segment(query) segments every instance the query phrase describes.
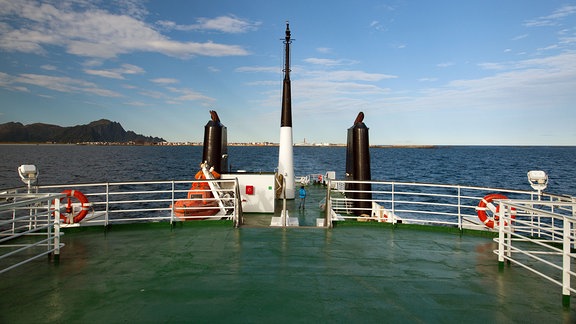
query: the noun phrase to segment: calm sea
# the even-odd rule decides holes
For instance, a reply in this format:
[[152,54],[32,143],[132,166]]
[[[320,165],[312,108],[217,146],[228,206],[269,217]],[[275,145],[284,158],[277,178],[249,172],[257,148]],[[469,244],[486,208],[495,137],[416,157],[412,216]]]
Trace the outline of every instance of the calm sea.
[[[545,170],[549,176],[548,191],[554,193],[576,195],[576,147],[493,147],[471,146],[449,146],[432,148],[374,148],[370,150],[371,158],[372,179],[397,181],[454,184],[530,190],[525,173],[531,170]],[[132,181],[137,180],[181,180],[192,179],[202,158],[202,148],[191,146],[89,146],[67,145],[0,145],[0,188],[9,188],[23,186],[17,174],[17,167],[22,164],[35,164],[40,172],[40,184]],[[338,178],[344,178],[346,149],[342,147],[294,147],[295,172],[297,176],[335,170]],[[233,170],[262,171],[273,171],[277,165],[278,147],[229,147],[229,161]]]

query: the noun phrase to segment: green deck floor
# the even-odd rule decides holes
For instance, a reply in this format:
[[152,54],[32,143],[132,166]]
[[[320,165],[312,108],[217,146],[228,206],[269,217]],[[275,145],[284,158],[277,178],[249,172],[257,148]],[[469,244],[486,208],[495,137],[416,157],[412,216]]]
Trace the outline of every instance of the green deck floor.
[[330,230],[313,228],[235,228],[225,225],[200,226],[187,223],[172,229],[167,225],[136,227],[115,226],[108,231],[97,229],[66,234],[59,264],[38,260],[0,275],[0,323],[121,323],[223,322],[246,323],[262,322],[397,323],[570,323],[575,321],[575,308],[562,308],[560,288],[514,265],[499,272],[497,259],[490,251],[496,247],[490,238],[399,228],[363,227],[338,227]]

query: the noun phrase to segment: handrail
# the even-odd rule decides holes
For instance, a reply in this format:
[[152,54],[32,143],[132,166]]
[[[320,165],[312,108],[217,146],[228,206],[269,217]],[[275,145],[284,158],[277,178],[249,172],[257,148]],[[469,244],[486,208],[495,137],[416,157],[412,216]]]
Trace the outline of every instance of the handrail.
[[[240,204],[239,199],[238,182],[233,179],[205,179],[195,180],[145,181],[123,182],[88,183],[69,185],[47,185],[38,187],[38,191],[61,191],[67,189],[81,190],[90,201],[91,211],[81,224],[63,225],[66,226],[108,225],[117,223],[134,222],[148,222],[167,221],[172,223],[184,219],[219,219],[223,218],[232,219],[236,225],[240,224],[240,215],[237,211]],[[187,194],[190,189],[190,185],[197,182],[218,183],[222,198],[193,198],[187,199]],[[191,202],[196,201],[214,202],[218,204],[219,211],[216,215],[194,216],[196,211],[200,212],[210,209],[201,204],[181,208],[187,216],[177,217],[174,212],[176,201],[184,199]]]
[[46,255],[59,255],[60,249],[63,245],[60,241],[60,199],[66,195],[60,194],[25,194],[11,193],[1,195],[2,200],[7,201],[0,204],[0,274],[10,270]]
[[[373,205],[369,215],[365,214],[365,208],[355,207],[355,203],[365,201],[361,199],[352,199],[350,193],[363,192],[358,190],[347,190],[345,184],[356,181],[329,181],[326,217],[327,221],[333,222],[332,215],[338,215],[336,221],[382,221],[394,224],[401,223],[448,226],[464,229],[473,229],[493,232],[499,236],[495,239],[499,249],[495,251],[501,264],[505,261],[519,265],[562,287],[563,300],[564,306],[569,305],[570,293],[576,293],[576,289],[570,284],[575,282],[576,272],[570,268],[576,257],[572,251],[576,246],[576,197],[526,191],[494,188],[435,184],[378,181],[363,181],[372,185],[368,192],[372,194]],[[492,202],[497,206],[499,220],[494,219],[494,229],[489,228],[477,218],[478,205],[484,196],[491,193],[501,193],[509,198]],[[340,196],[334,193],[339,192]]]
[[[468,228],[482,230],[486,229],[483,224],[478,221],[476,210],[478,203],[485,195],[496,192],[506,194],[509,198],[526,199],[533,199],[535,193],[531,191],[514,190],[497,188],[439,184],[386,181],[367,181],[331,180],[328,194],[332,209],[340,219],[349,220],[376,220],[375,210],[372,210],[370,216],[365,212],[365,208],[354,207],[356,203],[369,201],[378,204],[385,212],[386,222],[394,223],[398,222],[429,225],[453,226],[461,229]],[[371,190],[366,191],[346,189],[346,185],[355,183],[367,183],[371,185]],[[355,193],[369,193],[373,196],[371,200],[351,198]],[[332,192],[339,192],[343,196],[337,197]]]
[[495,240],[498,244],[498,260],[501,265],[506,261],[520,266],[546,279],[562,288],[563,306],[569,306],[571,293],[576,293],[576,289],[571,286],[576,274],[571,268],[571,264],[576,261],[576,254],[572,252],[572,248],[576,242],[576,199],[572,197],[562,197],[556,196],[556,201],[529,200],[525,201],[519,200],[503,200],[499,202],[499,215],[503,223],[499,228],[499,236]]
[[[379,222],[450,226],[460,229],[473,229],[491,231],[498,235],[498,260],[501,264],[505,261],[519,265],[562,287],[563,300],[568,304],[571,293],[576,293],[576,289],[571,287],[572,279],[576,274],[570,267],[576,256],[570,249],[576,247],[576,198],[530,191],[439,184],[380,181],[355,181],[371,183],[370,190],[347,190],[346,184],[355,182],[328,179],[326,191],[326,228],[339,221],[375,221]],[[175,201],[186,199],[190,184],[196,182],[218,181],[221,193],[221,201],[225,213],[212,216],[188,216],[183,218],[231,219],[235,227],[242,225],[242,214],[238,179],[203,179],[199,180],[121,182],[71,185],[54,185],[38,187],[42,191],[55,191],[65,189],[81,189],[89,199],[93,209],[81,225],[105,225],[128,222],[162,221],[173,222],[181,220],[175,214]],[[78,226],[78,224],[61,225],[59,215],[61,194],[41,193],[33,194],[13,192],[1,195],[5,202],[0,204],[0,262],[31,249],[46,247],[45,251],[39,251],[31,257],[0,268],[1,273],[47,254],[58,255],[60,247],[60,226]],[[499,218],[493,230],[488,228],[476,217],[478,204],[485,195],[497,192],[507,195],[509,199],[494,201],[499,205]],[[349,193],[370,192],[372,199],[351,199]],[[366,207],[356,207],[355,202],[372,202],[372,209],[365,215]],[[18,242],[23,237],[30,237],[32,242]],[[200,206],[198,210],[208,208]],[[191,197],[190,201],[199,200]]]
[[[60,228],[65,227],[93,225],[107,225],[119,223],[138,222],[178,221],[182,219],[232,219],[234,226],[238,227],[241,223],[241,206],[239,186],[236,179],[225,180],[221,179],[204,179],[200,180],[119,182],[115,183],[90,183],[70,185],[49,185],[36,187],[38,191],[50,191],[46,193],[19,193],[18,189],[0,195],[0,267],[0,274],[45,255],[59,255],[59,250],[64,245],[60,243]],[[191,184],[197,182],[213,182],[219,184],[218,188],[222,198],[205,198],[206,201],[217,201],[219,213],[215,215],[175,217],[175,202],[180,199],[195,201],[202,199],[186,199]],[[67,189],[82,190],[91,203],[91,210],[87,217],[79,224],[60,224],[60,199],[66,196],[61,193],[51,193]],[[201,205],[196,207],[184,207],[188,211],[202,211],[208,208]],[[46,247],[45,250],[37,251],[38,247]],[[29,253],[31,249],[35,251],[34,255]]]

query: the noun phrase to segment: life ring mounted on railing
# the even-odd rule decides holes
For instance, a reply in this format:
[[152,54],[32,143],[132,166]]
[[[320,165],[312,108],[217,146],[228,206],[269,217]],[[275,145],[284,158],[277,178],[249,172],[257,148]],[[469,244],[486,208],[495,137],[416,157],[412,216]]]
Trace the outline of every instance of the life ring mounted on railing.
[[[61,203],[63,199],[66,199],[66,204],[64,205],[65,211],[60,213],[60,219],[67,223],[67,224],[78,223],[87,216],[90,206],[90,204],[86,196],[81,192],[77,190],[64,190],[62,193],[66,195],[66,197],[60,198]],[[81,205],[81,210],[75,215],[73,215],[72,197],[79,201]]]
[[[493,194],[489,194],[482,198],[478,205],[476,209],[478,217],[486,226],[490,228],[494,228],[495,224],[499,224],[499,215],[498,217],[499,210],[499,205],[492,204],[492,201],[496,199],[509,199],[504,195],[495,193]],[[512,214],[510,218],[515,219],[515,214]],[[491,212],[493,216],[488,215],[487,211]],[[512,208],[512,212],[516,209]],[[509,224],[505,223],[505,227]]]

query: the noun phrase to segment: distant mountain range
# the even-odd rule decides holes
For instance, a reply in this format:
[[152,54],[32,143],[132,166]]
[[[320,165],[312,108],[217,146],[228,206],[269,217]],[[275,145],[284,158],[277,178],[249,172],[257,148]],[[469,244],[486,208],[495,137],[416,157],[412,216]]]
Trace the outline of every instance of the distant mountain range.
[[102,119],[85,125],[80,125],[68,127],[39,123],[24,125],[18,122],[11,122],[0,125],[0,142],[17,143],[77,143],[94,142],[123,143],[134,142],[139,144],[165,142],[162,138],[146,136],[134,133],[133,131],[125,131],[120,123],[111,121],[106,119]]

